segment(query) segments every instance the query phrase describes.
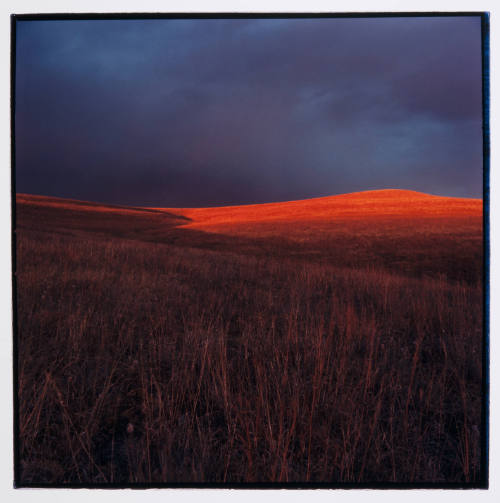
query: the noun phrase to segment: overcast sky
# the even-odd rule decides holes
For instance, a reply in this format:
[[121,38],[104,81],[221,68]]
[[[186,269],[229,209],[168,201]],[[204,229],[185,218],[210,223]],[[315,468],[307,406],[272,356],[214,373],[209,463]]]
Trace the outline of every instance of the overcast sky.
[[429,18],[398,18],[161,20],[18,21],[16,36],[16,191],[122,204],[184,207],[280,201],[383,188],[403,188],[444,195],[482,197],[481,17],[433,17]]

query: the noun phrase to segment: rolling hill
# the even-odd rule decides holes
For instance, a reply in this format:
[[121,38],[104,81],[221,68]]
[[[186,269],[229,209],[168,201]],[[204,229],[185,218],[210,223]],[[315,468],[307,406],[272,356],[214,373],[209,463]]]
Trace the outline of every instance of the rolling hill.
[[466,484],[481,481],[483,352],[483,263],[482,202],[391,190],[367,192],[300,201],[233,207],[186,209],[125,207],[19,194],[16,201],[15,340],[17,350],[18,436],[19,481],[26,485],[60,484],[195,483],[232,484],[251,483],[445,483]]
[[435,218],[480,217],[482,213],[482,199],[472,199],[435,196],[408,190],[389,189],[352,193],[326,197],[286,202],[238,206],[229,206],[210,208],[182,209],[171,209],[167,211],[178,212],[192,220],[187,226],[200,227],[234,225],[252,222],[257,223],[278,221],[292,223],[324,220],[332,223],[346,219],[355,220],[362,219],[403,218],[411,219],[424,217]]
[[443,274],[449,278],[470,280],[480,275],[482,267],[482,200],[435,196],[412,191],[392,189],[363,192],[289,202],[206,208],[145,208],[108,205],[48,197],[17,194],[18,227],[74,234],[83,232],[102,236],[172,244],[180,246],[216,250],[224,250],[247,255],[267,255],[334,264],[339,267],[360,268],[379,268],[409,275],[428,275]]

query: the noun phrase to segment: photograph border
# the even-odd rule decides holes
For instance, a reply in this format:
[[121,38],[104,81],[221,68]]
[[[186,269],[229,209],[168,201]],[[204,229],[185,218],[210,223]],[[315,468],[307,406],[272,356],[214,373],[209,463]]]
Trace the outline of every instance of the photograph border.
[[[13,366],[14,484],[14,488],[40,488],[137,489],[163,488],[202,489],[489,489],[489,449],[490,433],[489,429],[490,399],[490,187],[490,15],[485,11],[431,12],[409,11],[405,12],[328,12],[316,13],[296,12],[256,13],[228,12],[180,13],[176,12],[160,13],[73,13],[11,14],[10,120],[11,134],[11,227],[13,336]],[[16,25],[17,21],[81,20],[172,19],[292,19],[377,18],[452,17],[472,17],[481,17],[482,83],[483,179],[483,330],[482,353],[482,387],[481,460],[480,482],[465,483],[305,483],[133,483],[35,484],[23,483],[20,477],[18,375],[18,343],[16,263],[16,197],[15,120]]]

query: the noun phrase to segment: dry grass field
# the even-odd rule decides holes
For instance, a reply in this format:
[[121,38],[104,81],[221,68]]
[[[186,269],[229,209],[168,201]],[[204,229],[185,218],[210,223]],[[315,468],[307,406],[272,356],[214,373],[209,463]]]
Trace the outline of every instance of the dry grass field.
[[18,452],[18,486],[122,484],[354,483],[481,484],[481,417],[483,317],[482,201],[431,196],[407,191],[376,191],[287,203],[204,209],[129,208],[18,194],[16,207]]

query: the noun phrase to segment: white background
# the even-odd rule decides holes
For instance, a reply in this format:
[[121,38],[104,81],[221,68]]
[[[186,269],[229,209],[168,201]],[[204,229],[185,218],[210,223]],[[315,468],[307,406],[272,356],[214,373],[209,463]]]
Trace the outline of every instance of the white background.
[[[0,7],[0,70],[1,74],[0,125],[1,130],[0,141],[0,498],[4,500],[27,501],[75,501],[120,499],[127,501],[157,500],[192,501],[201,499],[215,501],[233,498],[246,502],[264,498],[276,501],[320,501],[357,501],[364,498],[373,501],[419,501],[423,498],[439,502],[444,498],[459,502],[464,500],[493,501],[499,499],[498,482],[500,471],[499,454],[500,450],[498,408],[498,344],[496,340],[498,332],[498,298],[496,257],[498,228],[495,221],[498,213],[495,145],[498,112],[496,71],[499,61],[497,37],[499,24],[496,17],[500,11],[495,5],[495,1],[466,1],[436,0],[404,1],[388,0],[380,1],[262,0],[208,0],[164,1],[144,0],[140,1],[122,0],[52,1],[4,0]],[[490,121],[492,150],[490,171],[491,187],[491,268],[490,291],[491,314],[490,335],[491,356],[490,453],[490,490],[407,490],[320,490],[310,491],[272,490],[263,491],[225,490],[183,490],[157,489],[141,490],[13,489],[12,321],[11,264],[10,234],[11,230],[10,195],[11,186],[10,141],[10,14],[34,13],[135,12],[182,12],[391,12],[433,12],[490,11],[490,38],[491,56],[490,94],[491,98]]]

